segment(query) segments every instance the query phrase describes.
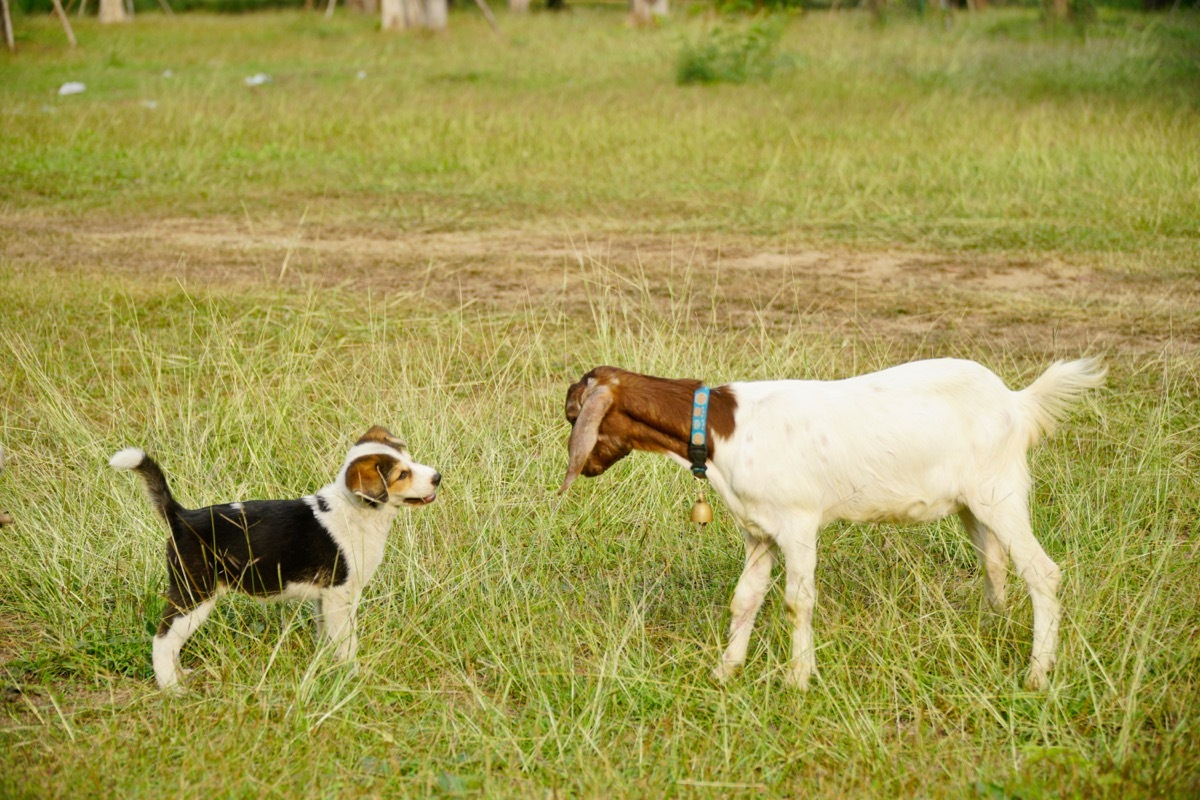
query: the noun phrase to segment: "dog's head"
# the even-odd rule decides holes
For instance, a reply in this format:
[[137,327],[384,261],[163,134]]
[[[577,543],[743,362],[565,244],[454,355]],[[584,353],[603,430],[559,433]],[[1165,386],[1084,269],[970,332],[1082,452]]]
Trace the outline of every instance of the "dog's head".
[[380,426],[374,426],[356,442],[349,452],[339,480],[349,492],[372,506],[425,505],[434,501],[442,476],[431,467],[417,463],[411,457],[404,442]]

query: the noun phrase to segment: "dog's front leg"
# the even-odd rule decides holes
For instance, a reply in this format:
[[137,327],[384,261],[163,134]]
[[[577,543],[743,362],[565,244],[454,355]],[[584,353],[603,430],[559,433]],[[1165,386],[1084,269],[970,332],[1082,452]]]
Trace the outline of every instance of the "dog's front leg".
[[356,611],[358,594],[347,587],[339,587],[325,592],[321,602],[324,619],[324,628],[326,636],[335,649],[335,655],[338,659],[346,661],[351,660],[355,657],[357,646],[356,629]]

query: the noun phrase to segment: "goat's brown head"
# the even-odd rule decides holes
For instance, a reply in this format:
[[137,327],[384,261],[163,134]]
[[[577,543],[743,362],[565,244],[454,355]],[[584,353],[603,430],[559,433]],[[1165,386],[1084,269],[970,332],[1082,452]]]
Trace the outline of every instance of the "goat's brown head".
[[564,493],[579,474],[593,477],[601,474],[614,463],[630,453],[633,448],[622,433],[606,420],[610,415],[620,390],[619,370],[609,367],[599,367],[586,374],[568,389],[565,405],[565,414],[572,427],[568,448],[569,460],[566,477],[558,492]]
[[[657,378],[603,365],[589,372],[568,389],[564,412],[572,427],[569,445],[569,462],[565,479],[559,491],[564,492],[580,474],[592,477],[599,475],[634,450],[674,454],[686,459],[693,393],[701,385],[698,380]],[[709,417],[711,431],[726,437],[732,432],[735,402],[719,387],[713,391]]]

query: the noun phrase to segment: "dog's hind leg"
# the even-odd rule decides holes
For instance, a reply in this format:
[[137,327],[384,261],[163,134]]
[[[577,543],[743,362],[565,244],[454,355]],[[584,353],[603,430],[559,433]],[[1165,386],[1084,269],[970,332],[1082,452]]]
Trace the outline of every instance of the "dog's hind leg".
[[313,603],[312,609],[316,631],[316,636],[319,644],[325,639],[325,618],[323,606],[323,599],[319,596]]
[[181,691],[182,670],[179,661],[180,652],[188,639],[206,620],[216,601],[216,597],[209,597],[193,607],[182,609],[169,599],[168,604],[153,641],[152,660],[156,679],[160,689],[171,691]]

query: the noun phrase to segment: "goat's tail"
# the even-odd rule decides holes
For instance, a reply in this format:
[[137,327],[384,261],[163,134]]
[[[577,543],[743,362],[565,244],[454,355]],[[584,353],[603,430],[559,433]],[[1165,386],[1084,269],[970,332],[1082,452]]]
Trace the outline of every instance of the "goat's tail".
[[1103,385],[1107,370],[1095,356],[1071,361],[1056,361],[1027,388],[1017,393],[1027,409],[1034,426],[1030,436],[1033,442],[1051,433],[1087,391]]
[[109,461],[111,467],[121,470],[133,470],[142,477],[150,500],[169,525],[172,517],[181,507],[171,493],[164,474],[158,464],[140,448],[130,447],[115,453]]

